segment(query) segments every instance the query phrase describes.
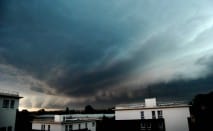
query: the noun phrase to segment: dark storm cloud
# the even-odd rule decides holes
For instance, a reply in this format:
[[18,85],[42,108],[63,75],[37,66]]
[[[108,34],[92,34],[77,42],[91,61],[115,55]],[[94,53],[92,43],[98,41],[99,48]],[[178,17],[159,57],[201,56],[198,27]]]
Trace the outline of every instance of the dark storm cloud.
[[[2,54],[2,56],[6,61],[8,63],[35,75],[40,79],[45,79],[45,73],[48,73],[49,69],[59,65],[68,70],[65,77],[76,75],[73,71],[79,71],[80,75],[92,67],[102,59],[107,60],[114,56],[120,45],[125,45],[126,37],[130,35],[135,27],[130,23],[123,23],[119,25],[121,23],[116,23],[117,18],[106,14],[111,13],[103,11],[109,8],[104,6],[104,9],[98,8],[99,12],[95,12],[92,8],[97,8],[97,6],[90,3],[88,7],[84,2],[80,3],[70,2],[70,7],[66,10],[63,9],[65,3],[61,2],[52,3],[50,7],[49,2],[22,1],[20,2],[12,1],[5,4],[6,13],[4,14],[5,18],[2,26],[1,35],[1,47],[6,50]],[[77,86],[84,84],[82,88],[89,83],[85,81],[89,81],[93,83],[98,80],[117,75],[130,67],[130,63],[124,63],[125,65],[117,64],[125,67],[114,66],[112,69],[105,71],[96,71],[94,75],[90,73],[86,73],[73,83],[69,78],[63,78],[60,83],[66,87],[63,88],[68,88],[72,85]],[[86,8],[76,9],[75,5],[82,6],[86,6]],[[128,26],[126,29],[122,28]],[[98,4],[104,5],[98,2]]]
[[[90,68],[90,64],[92,64],[99,60],[110,48],[115,48],[121,44],[125,44],[124,39],[129,32],[123,30],[112,24],[113,19],[107,17],[107,15],[92,11],[90,9],[97,6],[91,4],[86,8],[76,9],[76,6],[86,6],[84,2],[80,3],[70,2],[70,7],[66,10],[63,9],[65,3],[61,2],[52,3],[45,1],[46,2],[24,1],[17,1],[15,0],[6,5],[8,11],[4,14],[5,18],[1,30],[1,40],[2,38],[1,46],[8,51],[4,54],[8,62],[23,68],[22,66],[36,66],[28,69],[33,71],[38,68],[48,68],[57,63],[68,64],[68,66],[75,64],[80,68],[85,68],[84,65]],[[49,63],[45,63],[47,59]],[[99,14],[101,18],[98,18]],[[113,50],[109,53],[113,53]]]
[[213,56],[211,56],[205,55],[207,56],[204,56],[199,59],[198,59],[196,63],[202,65],[206,65],[209,69],[212,74],[213,72]]
[[[172,2],[164,0],[160,2],[153,0],[138,0],[134,1],[126,0],[120,1],[110,0],[106,1],[98,0],[77,0],[79,1],[65,0],[2,0],[0,3],[0,68],[3,73],[2,79],[6,79],[10,82],[15,81],[20,82],[31,90],[40,93],[39,96],[43,93],[48,95],[49,99],[44,102],[38,97],[33,98],[27,97],[32,102],[26,101],[27,105],[30,105],[38,107],[63,106],[69,103],[83,104],[89,102],[98,104],[103,102],[114,104],[124,101],[136,101],[148,95],[150,86],[155,85],[153,91],[155,96],[167,96],[169,90],[173,91],[185,89],[180,87],[176,82],[177,81],[208,79],[212,72],[212,64],[213,48],[212,44],[213,26],[213,18],[211,1],[197,2],[199,1],[178,1]],[[51,95],[66,97],[66,102],[62,104],[58,101],[62,100]],[[196,90],[190,88],[184,96]],[[22,75],[30,76],[30,80]],[[169,88],[161,88],[165,86]],[[183,85],[190,85],[186,83]]]

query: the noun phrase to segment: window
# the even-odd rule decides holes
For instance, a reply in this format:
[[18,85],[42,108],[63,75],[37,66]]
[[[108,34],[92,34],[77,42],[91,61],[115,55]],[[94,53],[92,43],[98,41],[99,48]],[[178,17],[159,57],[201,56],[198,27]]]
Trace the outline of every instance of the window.
[[72,131],[72,125],[69,125],[69,131]]
[[92,122],[92,126],[94,127],[95,126],[95,122]]
[[12,131],[12,126],[9,126],[7,130],[8,131]]
[[164,127],[164,126],[163,122],[159,122],[158,127],[159,129],[163,129]]
[[149,121],[147,124],[147,128],[151,128],[151,123]]
[[10,108],[14,108],[15,102],[14,100],[11,100],[10,104]]
[[144,122],[141,123],[141,127],[142,129],[146,128],[146,126]]
[[144,113],[145,112],[141,111],[141,119],[144,119]]
[[2,107],[5,108],[9,108],[9,100],[3,100],[3,104]]
[[65,131],[72,131],[72,127],[74,126],[70,125],[65,125]]
[[41,131],[45,131],[45,125],[43,123],[41,126]]
[[158,118],[163,118],[163,115],[162,110],[158,110],[157,112],[158,114]]
[[156,116],[155,111],[152,111],[152,119],[156,119]]
[[6,131],[8,129],[5,127],[0,127],[0,131]]
[[68,131],[68,125],[65,125],[65,131]]
[[65,117],[63,117],[63,122],[65,122]]
[[50,125],[48,125],[48,131],[50,131]]

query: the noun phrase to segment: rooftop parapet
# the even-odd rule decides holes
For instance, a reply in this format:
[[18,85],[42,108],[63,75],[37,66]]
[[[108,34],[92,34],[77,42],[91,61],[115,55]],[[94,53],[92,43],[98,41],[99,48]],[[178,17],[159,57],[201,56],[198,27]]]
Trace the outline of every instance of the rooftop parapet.
[[142,109],[157,108],[169,108],[178,107],[182,107],[191,106],[189,105],[185,102],[184,101],[180,101],[164,102],[158,102],[157,104],[156,99],[157,98],[149,98],[144,100],[146,101],[144,103],[140,103],[124,104],[120,104],[115,107],[115,110],[126,110],[130,109],[128,110],[137,109]]
[[0,96],[7,97],[21,98],[23,97],[20,97],[18,92],[14,91],[12,91],[0,89]]

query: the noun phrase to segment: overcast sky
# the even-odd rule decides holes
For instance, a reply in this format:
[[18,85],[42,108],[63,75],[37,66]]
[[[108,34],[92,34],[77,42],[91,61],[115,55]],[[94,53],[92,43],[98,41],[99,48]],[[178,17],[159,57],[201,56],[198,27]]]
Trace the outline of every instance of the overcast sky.
[[190,100],[195,94],[211,91],[213,90],[213,0],[98,0],[0,0],[0,89],[6,90],[17,91],[24,97],[20,102],[20,106],[24,108],[63,108],[67,107],[74,108],[81,108],[88,104],[98,107],[110,107],[120,103],[137,102],[142,101],[146,97],[156,97],[160,99],[175,100]]

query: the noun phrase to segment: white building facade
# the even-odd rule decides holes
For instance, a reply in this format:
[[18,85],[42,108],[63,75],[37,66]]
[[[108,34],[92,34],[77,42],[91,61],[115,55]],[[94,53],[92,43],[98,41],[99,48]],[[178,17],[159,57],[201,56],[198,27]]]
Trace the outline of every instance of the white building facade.
[[[190,117],[189,106],[190,105],[184,104],[170,103],[158,104],[156,103],[156,99],[154,98],[150,98],[152,99],[145,99],[145,104],[140,104],[124,105],[116,106],[115,111],[115,119],[118,120],[139,120],[141,119],[143,121],[147,120],[151,120],[162,119],[162,125],[165,131],[187,131],[189,130],[188,123],[188,118]],[[147,125],[151,128],[152,125],[151,124]],[[143,128],[143,123],[141,127]]]
[[32,123],[32,128],[33,130],[48,131],[88,131],[96,131],[96,121],[94,119],[84,118],[73,118],[68,115],[54,115],[54,118],[52,119],[46,119],[44,118],[35,120],[37,119],[35,119]]
[[16,113],[17,108],[18,110],[19,104],[19,99],[21,98],[17,92],[13,92],[5,91],[0,90],[0,131],[14,131],[15,129]]

